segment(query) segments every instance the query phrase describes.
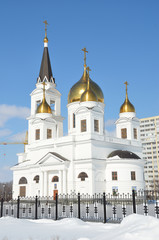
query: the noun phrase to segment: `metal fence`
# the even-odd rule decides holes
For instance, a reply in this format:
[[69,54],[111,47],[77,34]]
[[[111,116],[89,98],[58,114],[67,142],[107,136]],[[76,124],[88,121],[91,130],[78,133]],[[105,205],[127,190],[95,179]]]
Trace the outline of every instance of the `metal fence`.
[[45,218],[52,219],[56,220],[64,218],[78,218],[87,221],[104,222],[102,223],[110,222],[114,223],[119,222],[125,217],[130,214],[135,213],[153,216],[159,218],[159,192],[151,192],[145,191],[136,193],[133,189],[132,194],[122,194],[112,195],[110,194],[106,195],[105,193],[101,194],[96,194],[92,196],[88,195],[82,195],[73,193],[69,195],[56,195],[55,200],[51,197],[40,197],[24,198],[18,197],[18,199],[13,199],[9,201],[5,201],[2,197],[1,199],[0,210],[0,216],[11,216],[16,218],[39,219]]

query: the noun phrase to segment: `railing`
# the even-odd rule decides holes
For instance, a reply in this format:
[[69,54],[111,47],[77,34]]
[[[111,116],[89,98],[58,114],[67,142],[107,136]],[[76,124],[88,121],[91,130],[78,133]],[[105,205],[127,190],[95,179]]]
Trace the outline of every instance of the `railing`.
[[159,192],[145,191],[137,193],[133,190],[131,194],[121,194],[113,195],[102,193],[104,194],[96,194],[92,196],[88,195],[82,195],[74,193],[69,195],[56,195],[55,199],[52,197],[37,197],[26,198],[18,197],[18,199],[13,199],[9,201],[5,201],[1,197],[0,212],[0,216],[11,216],[17,218],[24,218],[35,219],[48,218],[56,220],[63,218],[69,218],[73,217],[81,219],[85,221],[93,221],[106,223],[107,222],[121,222],[122,219],[128,215],[135,213],[153,216],[159,218]]

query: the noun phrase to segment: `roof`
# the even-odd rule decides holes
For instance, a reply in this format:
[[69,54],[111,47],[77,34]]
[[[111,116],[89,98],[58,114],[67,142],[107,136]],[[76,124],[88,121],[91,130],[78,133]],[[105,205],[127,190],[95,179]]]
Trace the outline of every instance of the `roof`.
[[69,160],[65,158],[59,154],[55,152],[48,152],[51,154],[59,158],[64,161],[68,161]]
[[49,82],[51,82],[51,79],[55,82],[54,78],[53,78],[51,66],[50,60],[49,56],[48,47],[44,47],[43,55],[40,69],[39,77],[42,83],[45,77],[46,77]]
[[117,156],[121,158],[122,160],[122,158],[125,159],[140,159],[140,157],[134,153],[129,151],[121,150],[116,150],[112,152],[108,155],[107,159],[108,158],[111,158]]

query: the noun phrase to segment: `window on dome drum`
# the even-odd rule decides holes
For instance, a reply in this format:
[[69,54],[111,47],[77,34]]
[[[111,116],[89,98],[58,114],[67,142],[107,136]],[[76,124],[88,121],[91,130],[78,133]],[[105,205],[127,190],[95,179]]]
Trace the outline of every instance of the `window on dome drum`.
[[87,131],[86,120],[85,118],[85,120],[81,120],[81,132],[86,132]]
[[37,183],[39,183],[39,175],[36,175],[33,180]]
[[81,181],[85,181],[85,178],[88,178],[88,176],[85,172],[81,172],[78,176],[78,178],[81,178]]
[[59,177],[58,176],[54,176],[52,179],[52,182],[59,182]]
[[99,132],[99,120],[94,119],[94,130],[95,132]]
[[36,109],[37,109],[41,102],[39,99],[37,102],[36,100]]
[[25,177],[21,177],[19,181],[19,184],[27,184],[27,179]]
[[131,180],[136,180],[136,175],[135,171],[131,171]]
[[112,172],[112,180],[118,180],[117,177],[117,172]]
[[73,128],[75,128],[75,114],[73,112]]
[[128,129],[124,128],[122,129],[121,130],[121,138],[126,139],[127,137],[127,130]]
[[35,140],[39,140],[40,138],[40,129],[36,129],[35,132]]
[[137,139],[137,129],[135,128],[133,129],[134,135],[134,139]]
[[47,139],[48,139],[52,138],[52,129],[47,129]]

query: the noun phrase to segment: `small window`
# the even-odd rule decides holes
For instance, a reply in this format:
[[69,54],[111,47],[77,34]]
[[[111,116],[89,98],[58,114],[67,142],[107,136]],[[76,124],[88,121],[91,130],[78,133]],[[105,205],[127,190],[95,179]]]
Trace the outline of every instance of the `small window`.
[[38,140],[40,139],[40,129],[36,129],[35,134],[35,139]]
[[88,178],[88,176],[85,172],[81,172],[78,176],[78,178],[81,178],[81,181],[85,181],[85,178]]
[[118,180],[117,177],[117,172],[112,172],[112,180]]
[[75,114],[73,112],[73,128],[75,128]]
[[48,139],[52,138],[52,129],[47,129],[47,139]]
[[85,118],[85,120],[81,120],[81,132],[86,132],[87,131],[86,120]]
[[99,132],[99,120],[94,120],[94,130],[95,132]]
[[54,176],[52,179],[52,182],[59,182],[59,177],[58,176]]
[[128,129],[125,128],[121,129],[121,138],[125,139],[126,137],[127,139],[127,130]]
[[39,175],[36,175],[33,180],[37,183],[39,183]]
[[136,175],[135,171],[131,171],[131,180],[136,180]]
[[117,186],[113,186],[112,189],[112,194],[113,196],[117,196],[118,194],[118,187]]
[[27,184],[27,179],[25,177],[21,177],[19,181],[19,184]]
[[137,129],[135,128],[133,129],[134,135],[134,139],[137,139]]

